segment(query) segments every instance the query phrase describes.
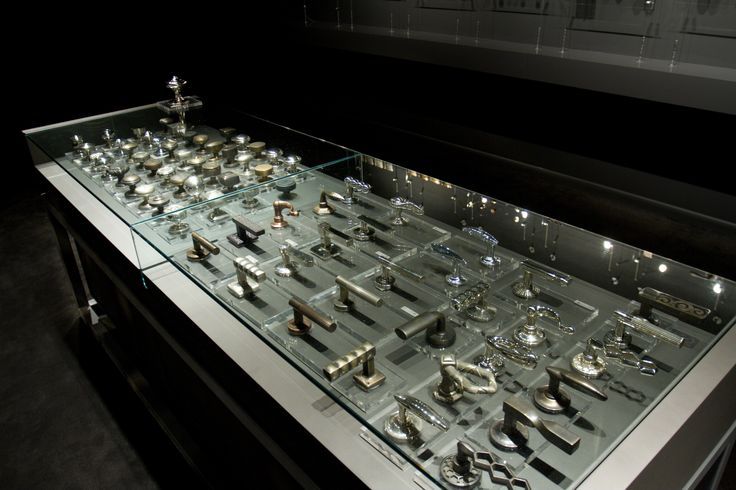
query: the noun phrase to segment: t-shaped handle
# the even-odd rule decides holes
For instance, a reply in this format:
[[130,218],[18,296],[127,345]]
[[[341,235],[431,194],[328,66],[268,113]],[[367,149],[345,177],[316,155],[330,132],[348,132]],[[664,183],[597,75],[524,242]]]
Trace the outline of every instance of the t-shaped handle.
[[560,413],[570,406],[571,402],[570,396],[565,391],[560,388],[560,384],[563,383],[577,390],[604,401],[608,399],[607,395],[591,382],[582,376],[574,372],[555,367],[547,366],[546,370],[549,376],[549,383],[536,389],[534,395],[534,404],[541,410],[548,413]]
[[529,403],[518,397],[513,396],[506,399],[503,404],[504,418],[492,424],[489,433],[491,442],[502,450],[517,450],[520,444],[525,444],[529,436],[527,427],[532,427],[537,429],[543,437],[556,446],[569,454],[573,453],[579,446],[580,438],[557,423],[549,420],[542,419]]
[[330,318],[317,311],[298,298],[293,297],[289,300],[289,304],[293,309],[293,319],[289,320],[288,325],[288,331],[290,335],[300,336],[307,334],[311,328],[311,324],[310,320],[329,332],[334,332],[337,326],[336,322]]
[[208,257],[210,253],[216,255],[220,253],[219,247],[215,245],[204,237],[195,232],[191,232],[193,247],[187,251],[187,258],[189,261],[196,262],[201,261]]
[[447,284],[456,287],[463,285],[468,280],[460,273],[460,264],[467,265],[467,261],[453,250],[447,246],[442,244],[431,244],[430,248],[434,252],[453,261],[453,271],[445,277]]
[[354,308],[354,303],[349,297],[349,293],[352,293],[372,305],[378,307],[383,306],[383,299],[369,291],[346,279],[339,275],[334,279],[339,289],[339,297],[334,302],[335,309],[339,311],[348,311]]

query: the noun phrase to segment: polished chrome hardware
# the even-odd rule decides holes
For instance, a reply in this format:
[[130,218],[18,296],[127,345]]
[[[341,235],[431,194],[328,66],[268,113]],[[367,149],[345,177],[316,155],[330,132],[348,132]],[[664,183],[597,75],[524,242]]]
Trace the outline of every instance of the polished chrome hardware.
[[320,194],[319,203],[313,208],[313,212],[318,215],[329,215],[335,213],[335,208],[327,201],[327,197],[326,193],[323,189]]
[[390,206],[395,210],[395,216],[392,221],[392,225],[403,226],[409,221],[401,215],[404,210],[409,211],[416,215],[424,215],[424,209],[423,205],[420,205],[399,196],[397,196],[390,199],[389,202]]
[[573,334],[576,330],[571,326],[566,326],[562,324],[559,314],[550,308],[542,306],[531,306],[527,308],[527,316],[525,324],[515,329],[513,335],[514,339],[528,346],[535,346],[541,344],[546,338],[546,332],[536,325],[537,318],[542,317],[548,318],[556,322],[559,329],[564,333],[569,334]]
[[274,218],[270,225],[271,228],[278,229],[284,228],[288,226],[288,222],[283,218],[282,213],[284,209],[289,209],[288,216],[299,216],[299,211],[295,209],[291,202],[285,201],[277,200],[273,202],[274,214]]
[[391,290],[395,281],[395,278],[391,276],[390,272],[393,271],[407,278],[418,282],[423,280],[424,276],[415,272],[380,255],[372,255],[368,254],[380,263],[381,270],[374,280],[374,285],[378,290],[385,291]]
[[539,287],[533,284],[533,273],[537,273],[543,278],[557,283],[563,286],[567,286],[571,281],[571,277],[546,267],[540,264],[526,260],[521,263],[520,267],[523,271],[522,281],[512,284],[512,291],[516,296],[527,300],[537,297],[540,291]]
[[340,254],[340,248],[335,244],[333,244],[330,235],[330,225],[326,222],[322,222],[318,224],[318,231],[320,235],[321,243],[312,247],[310,251],[322,259],[325,260]]
[[427,311],[408,321],[395,329],[396,335],[403,340],[405,340],[421,332],[426,330],[426,339],[430,346],[437,348],[443,348],[451,346],[455,342],[456,334],[452,326],[446,323],[446,318],[444,314],[436,311]]
[[298,165],[302,160],[301,156],[292,154],[283,156],[279,160],[284,166],[285,171],[291,173],[295,173],[298,169]]
[[451,260],[453,264],[453,271],[449,274],[445,276],[446,283],[454,287],[458,287],[464,284],[467,280],[461,273],[460,268],[462,264],[467,266],[467,261],[453,250],[445,245],[441,244],[431,244],[430,248],[434,252]]
[[353,204],[357,202],[357,198],[354,196],[354,192],[363,193],[367,193],[371,190],[371,186],[364,182],[353,177],[345,177],[344,181],[346,185],[346,195],[343,199],[343,203],[349,205]]
[[486,282],[479,282],[472,287],[454,297],[450,302],[451,307],[457,311],[466,313],[465,314],[474,321],[485,322],[490,321],[495,315],[497,311],[495,307],[486,305],[485,301],[485,297],[490,287]]
[[183,186],[186,191],[187,195],[192,197],[192,202],[198,202],[202,200],[202,194],[204,191],[205,186],[202,180],[199,176],[195,175],[191,175],[185,179]]
[[385,375],[375,368],[375,360],[376,350],[375,346],[367,342],[363,342],[359,347],[324,367],[323,372],[329,381],[334,381],[362,363],[362,372],[353,375],[354,382],[363,390],[368,391],[376,388],[382,384],[386,379]]
[[299,268],[298,265],[292,262],[289,255],[289,245],[282,245],[279,247],[279,251],[282,261],[282,262],[274,267],[275,274],[281,277],[291,277],[296,274]]
[[560,384],[563,383],[570,387],[594,397],[600,400],[607,400],[608,396],[596,386],[584,377],[574,372],[555,367],[547,366],[546,370],[549,376],[549,383],[536,389],[533,396],[534,404],[541,410],[545,412],[555,414],[563,411],[570,406],[571,402],[570,396],[564,390],[560,388]]
[[264,282],[266,278],[266,273],[255,264],[241,257],[236,257],[233,262],[236,272],[236,281],[229,283],[227,289],[231,294],[240,299],[250,297],[260,289],[260,283]]
[[366,222],[361,220],[359,225],[351,230],[353,236],[355,240],[362,241],[368,241],[372,239],[375,233],[374,229],[368,226]]
[[364,300],[374,306],[379,307],[383,305],[383,299],[377,296],[371,292],[338,275],[335,280],[339,290],[339,297],[333,303],[336,310],[341,311],[348,311],[354,309],[354,303],[349,297],[349,293],[352,293],[356,296]]
[[630,325],[623,317],[616,318],[616,323],[615,327],[607,332],[604,337],[604,342],[606,346],[612,346],[618,349],[623,350],[628,349],[631,343],[631,335],[626,331],[626,327]]
[[614,313],[618,320],[624,323],[630,328],[638,332],[666,342],[677,347],[681,347],[686,339],[683,337],[651,323],[645,319],[631,315],[617,309]]
[[210,253],[216,255],[220,253],[220,248],[196,232],[191,232],[193,247],[187,251],[187,260],[195,262],[202,261],[210,255]]
[[700,325],[710,314],[711,310],[707,308],[655,289],[650,287],[644,287],[639,290],[639,300],[641,305],[639,310],[636,315],[644,318],[655,324],[659,323],[657,318],[651,309],[658,309],[681,320],[696,326]]
[[[440,362],[440,380],[433,390],[433,397],[437,400],[446,403],[451,404],[456,402],[462,398],[465,392],[472,394],[491,394],[495,393],[497,389],[497,385],[493,371],[482,368],[472,364],[456,360],[455,356],[451,354],[441,355]],[[469,380],[462,374],[471,374],[486,380],[486,386],[476,385]]]
[[473,364],[485,369],[490,370],[495,374],[499,374],[503,369],[505,362],[504,357],[500,351],[494,347],[490,340],[492,337],[485,337],[485,348],[484,353],[477,356],[473,360]]
[[329,332],[334,332],[338,326],[335,321],[323,314],[318,312],[306,303],[296,297],[292,297],[289,301],[289,306],[293,307],[293,319],[289,320],[288,325],[288,331],[290,335],[299,336],[307,334],[311,328],[311,322],[313,322],[322,328]]
[[251,137],[245,134],[239,134],[233,137],[232,138],[232,142],[236,144],[239,151],[241,151],[246,150],[246,146],[250,143]]
[[479,226],[477,227],[463,227],[462,231],[473,237],[480,239],[486,246],[487,250],[485,255],[481,255],[479,259],[481,264],[487,267],[494,267],[500,265],[501,259],[495,256],[495,248],[499,242],[493,235],[483,229],[483,228]]
[[658,370],[658,368],[655,362],[649,359],[640,358],[637,354],[625,348],[620,348],[614,343],[607,342],[604,344],[594,341],[594,346],[599,349],[602,349],[606,357],[617,359],[624,365],[636,368],[642,375],[652,376],[656,374]]
[[462,441],[457,441],[457,454],[446,456],[440,463],[440,475],[443,480],[449,483],[452,487],[471,490],[481,484],[482,471],[487,471],[492,483],[502,486],[510,490],[519,489],[532,490],[528,480],[516,477],[504,460],[490,452],[484,451],[476,451],[469,443]]
[[500,336],[490,336],[485,338],[487,343],[506,357],[518,363],[527,368],[535,368],[540,358],[535,354],[526,346],[513,340]]
[[394,397],[399,407],[398,411],[392,413],[386,420],[384,425],[384,429],[389,438],[398,443],[402,443],[411,442],[419,438],[422,428],[422,420],[443,431],[449,430],[449,423],[442,416],[437,413],[427,404],[409,395],[395,394]]
[[506,399],[503,404],[504,418],[493,423],[490,428],[489,435],[491,442],[501,450],[512,451],[519,449],[519,443],[528,441],[529,436],[528,427],[536,428],[544,438],[567,453],[572,453],[579,447],[580,441],[579,437],[554,421],[542,419],[529,403],[518,397],[513,396]]
[[586,345],[585,351],[577,354],[573,357],[570,364],[573,370],[586,377],[586,378],[595,379],[599,377],[605,372],[606,364],[604,360],[599,356],[595,347],[595,343],[594,339],[589,339]]

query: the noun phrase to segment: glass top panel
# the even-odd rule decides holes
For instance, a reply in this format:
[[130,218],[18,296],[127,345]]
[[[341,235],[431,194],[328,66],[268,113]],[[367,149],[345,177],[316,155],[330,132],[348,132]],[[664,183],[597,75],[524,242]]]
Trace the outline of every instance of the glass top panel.
[[[492,460],[535,488],[571,488],[577,486],[681,379],[735,320],[734,282],[437,179],[363,154],[344,161],[300,173],[288,188],[267,180],[248,190],[137,224],[132,229],[140,250],[151,244],[162,258],[168,260],[389,445],[441,486],[451,488],[451,482],[480,478],[480,488],[492,488],[489,474],[456,463],[459,444],[474,453],[479,468]],[[143,268],[161,262],[141,260]]]
[[244,113],[205,105],[187,112],[184,127],[163,103],[107,115],[103,115],[26,132],[36,163],[55,161],[128,225],[199,202],[213,199],[254,185],[264,178],[277,179],[293,176],[309,168],[356,155],[352,151]]

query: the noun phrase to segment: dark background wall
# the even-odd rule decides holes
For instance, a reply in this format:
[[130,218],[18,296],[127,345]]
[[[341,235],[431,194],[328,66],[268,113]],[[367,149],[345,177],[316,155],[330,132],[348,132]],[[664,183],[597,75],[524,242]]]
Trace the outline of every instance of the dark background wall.
[[[137,12],[91,12],[92,18],[81,17],[78,12],[46,11],[42,17],[31,12],[18,18],[33,18],[35,23],[10,42],[16,48],[8,50],[11,78],[7,97],[11,110],[11,171],[22,177],[32,176],[21,129],[122,109],[171,97],[164,84],[174,73],[190,82],[185,93],[200,95],[207,103],[232,106],[324,138],[527,207],[634,244],[641,234],[635,230],[624,234],[616,225],[598,226],[587,210],[562,209],[556,202],[498,182],[492,158],[467,159],[468,151],[481,150],[483,154],[524,155],[523,162],[543,167],[551,148],[567,165],[564,171],[574,177],[590,171],[586,158],[615,164],[604,171],[614,174],[626,167],[734,196],[729,176],[735,116],[620,96],[430,64],[354,52],[310,45],[302,35],[301,2],[266,2],[269,6],[214,9],[196,20],[187,12],[151,10],[147,17],[164,21],[150,23]],[[20,185],[12,186],[0,200],[11,203]],[[718,263],[691,262],[713,271]],[[455,145],[462,145],[466,153],[454,152]],[[656,235],[650,242],[655,245],[661,241]],[[665,190],[667,183],[651,185]]]

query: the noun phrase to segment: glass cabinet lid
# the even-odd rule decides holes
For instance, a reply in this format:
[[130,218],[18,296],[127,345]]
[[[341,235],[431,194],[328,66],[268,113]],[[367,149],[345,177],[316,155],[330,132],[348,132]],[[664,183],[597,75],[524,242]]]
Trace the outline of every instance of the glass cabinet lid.
[[733,282],[438,179],[365,155],[352,156],[283,178],[262,175],[253,186],[146,219],[132,227],[143,271],[168,260],[373,432],[440,486],[492,488],[496,483],[543,488],[572,488],[578,485],[688,372],[734,322]]

